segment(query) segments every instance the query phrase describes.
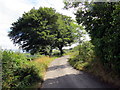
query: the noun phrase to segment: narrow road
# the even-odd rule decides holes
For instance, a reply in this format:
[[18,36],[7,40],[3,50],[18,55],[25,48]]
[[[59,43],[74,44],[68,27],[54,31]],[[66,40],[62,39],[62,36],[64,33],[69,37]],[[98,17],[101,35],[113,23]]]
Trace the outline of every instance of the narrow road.
[[88,74],[81,71],[76,70],[72,67],[71,67],[67,61],[68,61],[69,55],[65,55],[67,56],[64,56],[60,58],[58,58],[53,61],[49,67],[47,72],[46,73],[44,80],[45,80],[42,86],[42,88],[110,88],[109,85],[107,85],[104,83],[100,81],[96,78]]

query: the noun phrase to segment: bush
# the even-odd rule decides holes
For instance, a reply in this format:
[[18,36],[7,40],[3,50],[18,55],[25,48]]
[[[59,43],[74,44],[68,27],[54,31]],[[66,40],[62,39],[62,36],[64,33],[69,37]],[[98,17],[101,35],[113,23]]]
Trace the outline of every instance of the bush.
[[31,61],[28,61],[24,54],[19,53],[15,53],[11,51],[3,51],[2,54],[2,75],[3,79],[1,80],[3,80],[2,87],[5,88],[16,88],[25,87],[32,84],[33,83],[39,80],[43,81],[42,80],[42,77],[40,75],[40,71],[35,64],[30,62]]
[[[39,74],[40,72],[37,67],[34,66],[36,65],[30,65],[32,64],[22,67],[18,68],[14,73],[14,76],[20,76],[16,79],[18,79],[17,82],[18,82],[18,86],[16,87],[22,88],[20,87],[25,87],[32,84],[34,82],[38,81],[42,81],[42,79]],[[15,81],[14,83],[16,83]]]
[[[106,68],[101,61],[99,57],[96,56],[94,50],[94,46],[89,42],[84,42],[84,43],[76,47],[74,48],[76,49],[73,49],[76,54],[75,54],[69,59],[69,63],[75,68],[79,70],[82,70],[93,74],[98,77],[102,80],[108,83],[112,83],[111,84],[116,86],[114,87],[120,87],[120,82],[119,77],[120,79],[119,74],[117,74],[113,71],[111,69],[110,73],[107,69],[106,71]],[[116,66],[116,68],[118,67],[120,66]]]
[[30,53],[26,53],[25,56],[26,56],[28,61],[29,61],[33,60],[42,56],[42,55],[37,54],[31,55]]
[[118,75],[120,76],[120,50],[119,52],[120,46],[120,16],[119,18],[120,12],[120,2],[108,3],[110,2],[104,3],[106,2],[98,3],[100,2],[96,2],[94,3],[84,4],[83,3],[84,7],[79,8],[76,13],[76,19],[78,23],[83,25],[84,27],[85,25],[85,30],[88,32],[91,37],[91,41],[92,43],[95,47],[95,53],[98,58],[100,58],[100,62],[102,63],[106,70],[106,71],[110,72],[112,71]]
[[[88,65],[88,63],[90,63],[91,61],[94,60],[94,57],[95,55],[94,55],[94,50],[93,50],[94,46],[89,41],[84,42],[81,44],[79,46],[75,47],[75,50],[76,50],[76,48],[79,50],[76,54],[76,55],[73,56],[69,61],[71,65],[74,66],[75,68],[82,70],[82,68]],[[74,49],[73,50],[74,50]],[[76,52],[76,51],[75,52]]]
[[60,56],[60,51],[58,50],[54,50],[53,52],[53,56]]

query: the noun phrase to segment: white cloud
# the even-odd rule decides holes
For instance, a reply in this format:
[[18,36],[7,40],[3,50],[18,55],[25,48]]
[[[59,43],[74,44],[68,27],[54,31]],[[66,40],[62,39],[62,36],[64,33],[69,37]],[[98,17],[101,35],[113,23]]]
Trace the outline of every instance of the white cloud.
[[30,4],[26,4],[28,3],[24,1],[26,0],[0,0],[0,18],[1,16],[0,21],[0,26],[1,24],[0,31],[0,46],[4,49],[11,49],[16,50],[19,48],[16,46],[14,46],[12,42],[7,35],[8,35],[8,31],[10,28],[12,23],[16,21],[24,12],[25,11],[26,11],[30,10],[33,6]]
[[23,13],[29,11],[31,8],[36,7],[34,8],[39,8],[40,6],[44,7],[42,6],[47,7],[52,7],[56,9],[56,11],[61,13],[67,15],[74,17],[74,16],[71,11],[63,10],[61,9],[65,6],[64,5],[62,0],[0,0],[0,26],[1,24],[0,29],[0,47],[2,47],[4,49],[10,49],[14,50],[12,49],[17,50],[18,48],[18,47],[13,45],[13,42],[11,41],[7,35],[8,35],[8,30],[9,32],[12,23],[16,21],[19,17],[21,17]]
[[64,7],[64,5],[63,0],[37,0],[37,5],[36,3],[35,8],[37,8],[37,10],[40,6],[44,7],[48,6],[46,7],[51,7],[56,9],[56,11],[65,15],[71,16],[74,20],[75,18],[75,17],[73,13],[73,9],[67,10],[63,9]]
[[[12,43],[7,35],[8,33],[5,31],[0,31],[0,46],[2,46],[2,49],[7,49],[11,50],[9,49],[17,50],[18,48],[18,47],[13,45],[13,43]],[[2,34],[1,35],[1,33],[2,33]]]
[[[11,27],[9,26],[13,23],[12,22],[16,21],[16,19],[20,17],[24,12],[25,11],[31,10],[30,9],[33,7],[30,3],[28,6],[27,2],[26,2],[23,0],[1,0],[0,3],[0,17],[2,17],[0,21],[0,25],[2,25],[2,28],[6,28],[4,29]],[[1,27],[0,30],[2,30]]]

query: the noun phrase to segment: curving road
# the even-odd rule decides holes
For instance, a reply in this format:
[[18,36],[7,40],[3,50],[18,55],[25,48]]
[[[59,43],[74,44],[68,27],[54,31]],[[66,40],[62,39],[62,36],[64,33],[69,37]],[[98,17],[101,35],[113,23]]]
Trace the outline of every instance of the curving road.
[[110,86],[100,81],[96,78],[88,74],[81,71],[76,70],[72,67],[71,67],[67,61],[68,61],[69,55],[65,55],[67,56],[64,56],[60,58],[55,59],[51,64],[48,69],[48,72],[47,70],[44,80],[44,84],[43,82],[42,88],[110,88]]

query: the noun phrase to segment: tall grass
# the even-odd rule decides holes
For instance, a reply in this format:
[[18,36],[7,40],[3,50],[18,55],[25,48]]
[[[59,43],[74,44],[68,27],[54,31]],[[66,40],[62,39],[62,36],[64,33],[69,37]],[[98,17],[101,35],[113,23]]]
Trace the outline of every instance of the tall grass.
[[49,65],[51,61],[55,59],[55,57],[43,56],[41,57],[36,59],[30,62],[33,63],[34,63],[37,68],[39,68],[40,72],[41,72],[40,75],[43,79],[45,72],[48,67],[48,65]]
[[37,59],[33,60],[31,60],[29,61],[25,54],[17,53],[10,51],[1,51],[2,67],[2,86],[3,90],[5,88],[24,88],[31,85],[36,82],[42,82],[43,80],[43,76],[46,69],[51,60],[52,60],[54,59],[49,57],[43,56]]

